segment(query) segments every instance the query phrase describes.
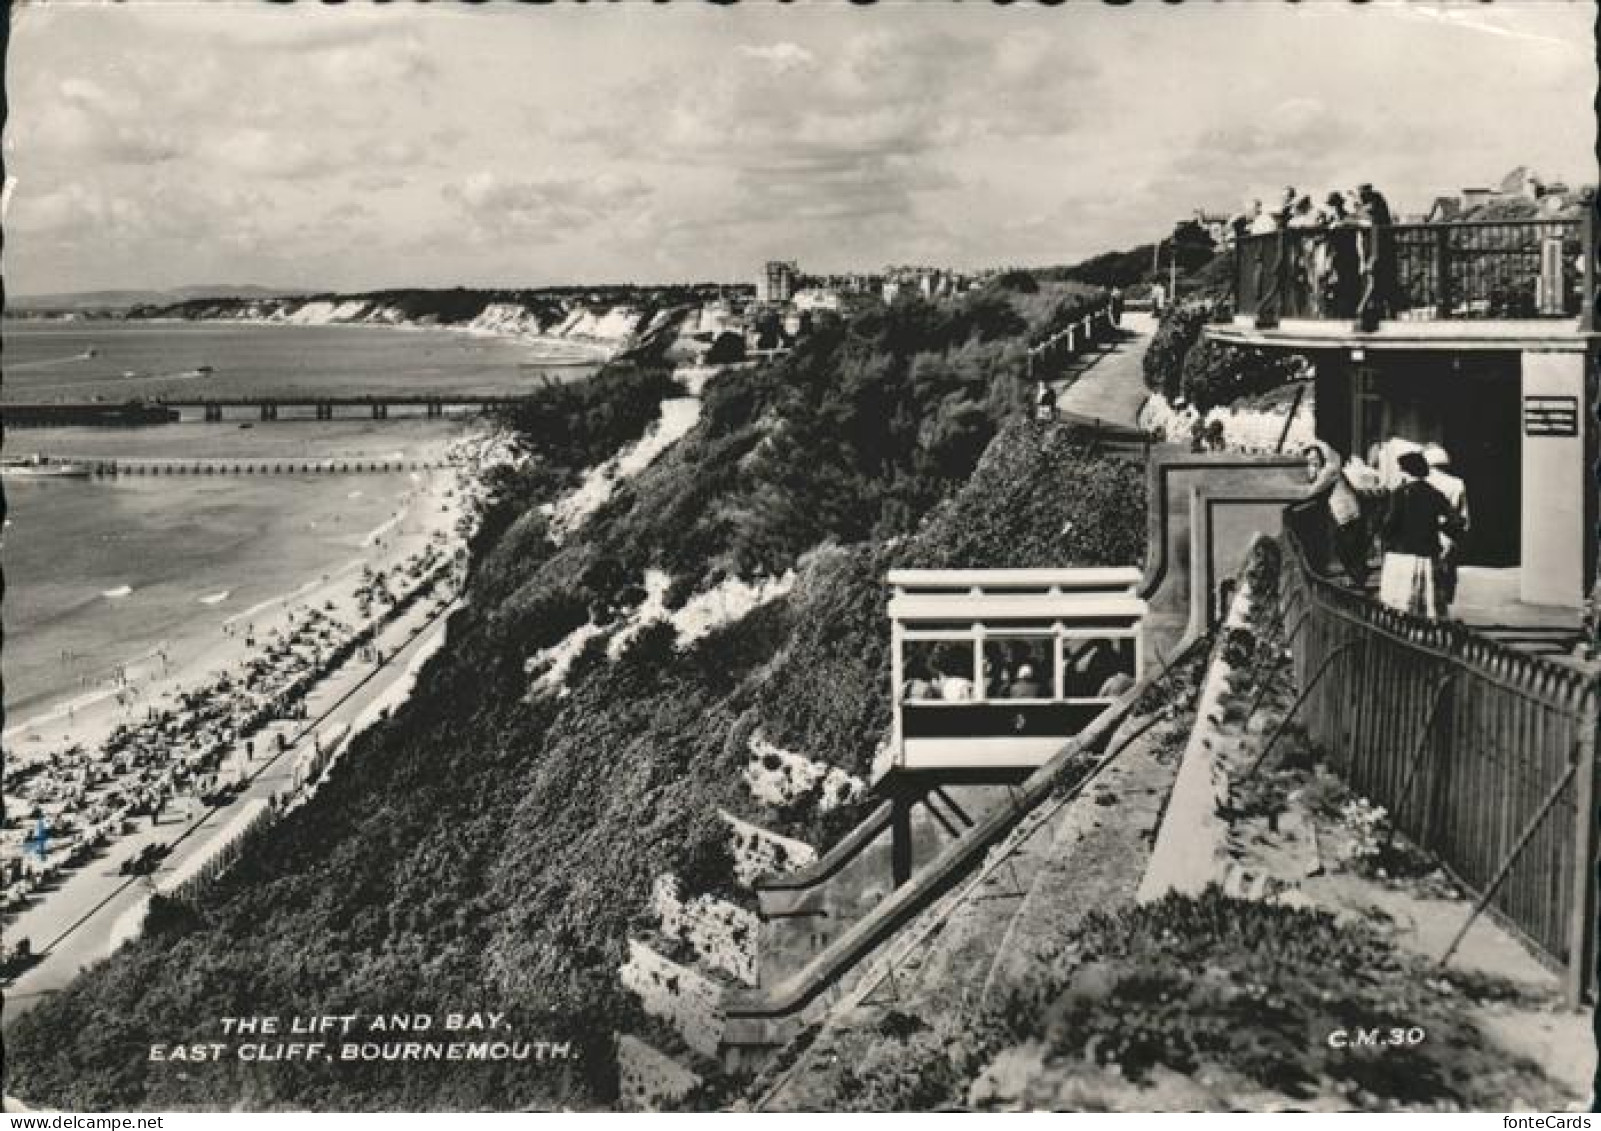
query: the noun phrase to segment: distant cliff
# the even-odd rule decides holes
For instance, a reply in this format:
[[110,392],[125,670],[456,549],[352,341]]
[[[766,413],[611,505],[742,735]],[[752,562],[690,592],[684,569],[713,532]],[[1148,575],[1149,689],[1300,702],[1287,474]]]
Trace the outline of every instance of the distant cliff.
[[163,305],[139,305],[126,313],[128,319],[163,319],[236,321],[298,325],[358,324],[388,326],[437,326],[507,337],[563,341],[589,347],[606,356],[639,347],[675,325],[682,316],[716,294],[716,288],[707,286],[529,290],[408,289],[352,294],[325,294],[304,296],[199,298]]

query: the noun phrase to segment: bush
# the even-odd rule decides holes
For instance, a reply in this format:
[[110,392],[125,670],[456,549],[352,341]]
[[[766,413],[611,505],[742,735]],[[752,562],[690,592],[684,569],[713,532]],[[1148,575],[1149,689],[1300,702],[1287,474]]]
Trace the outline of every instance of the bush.
[[1151,341],[1143,360],[1146,386],[1174,401],[1181,394],[1183,369],[1186,356],[1200,338],[1202,330],[1215,312],[1214,304],[1203,302],[1186,302],[1173,308],[1165,315]]
[[1003,273],[995,279],[995,286],[1000,289],[1009,290],[1028,294],[1037,293],[1039,289],[1039,283],[1034,274],[1024,270],[1011,270]]
[[896,564],[935,568],[1021,568],[1144,564],[1146,541],[1146,481],[1141,465],[1096,455],[1076,428],[1018,420],[1007,426],[991,445],[966,487],[932,518],[924,530],[898,557]]
[[1035,343],[1042,342],[1083,318],[1086,314],[1102,305],[1105,300],[1105,291],[1071,293],[1059,300],[1052,308],[1043,321],[1031,331],[1030,340]]
[[1304,377],[1307,370],[1307,361],[1299,355],[1230,346],[1202,339],[1193,344],[1183,362],[1181,374],[1181,393],[1199,412],[1230,403],[1246,396],[1265,392]]
[[742,362],[745,357],[745,345],[743,337],[733,332],[725,332],[718,335],[706,355],[705,362],[714,365]]

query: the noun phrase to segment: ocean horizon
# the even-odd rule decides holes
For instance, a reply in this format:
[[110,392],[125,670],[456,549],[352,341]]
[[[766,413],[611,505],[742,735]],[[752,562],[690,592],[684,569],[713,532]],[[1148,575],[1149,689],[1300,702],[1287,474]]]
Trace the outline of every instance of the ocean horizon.
[[[106,683],[119,667],[164,648],[175,658],[196,653],[232,617],[351,564],[369,536],[389,522],[416,481],[413,471],[328,474],[7,480],[0,565],[4,570],[4,653],[0,660],[7,730]],[[351,396],[439,388],[466,393],[514,393],[546,379],[526,343],[441,329],[212,323],[15,322],[5,321],[6,401],[193,392],[194,379],[121,378],[120,373],[176,374],[211,365],[208,386],[229,395],[310,390]],[[3,455],[97,458],[339,458],[431,461],[470,427],[470,418],[185,423],[129,428],[35,428],[6,430]],[[581,380],[594,368],[564,366],[548,379]]]

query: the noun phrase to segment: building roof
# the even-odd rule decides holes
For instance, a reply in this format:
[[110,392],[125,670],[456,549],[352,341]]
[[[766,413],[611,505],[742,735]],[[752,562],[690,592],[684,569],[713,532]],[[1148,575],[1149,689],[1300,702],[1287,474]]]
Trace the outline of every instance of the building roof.
[[1075,591],[1132,592],[1140,581],[1142,574],[1137,567],[1073,567],[1067,568],[1003,569],[893,569],[887,572],[887,582],[899,592],[969,592],[975,590],[1025,592]]
[[887,579],[896,591],[889,604],[890,617],[896,621],[987,622],[1026,620],[1041,623],[1063,620],[1138,620],[1146,612],[1146,603],[1135,594],[1142,572],[1134,567],[991,570],[891,570]]

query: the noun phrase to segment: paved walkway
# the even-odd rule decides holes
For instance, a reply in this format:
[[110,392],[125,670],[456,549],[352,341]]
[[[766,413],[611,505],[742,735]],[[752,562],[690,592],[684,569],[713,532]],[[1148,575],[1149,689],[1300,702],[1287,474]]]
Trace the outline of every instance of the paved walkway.
[[1148,394],[1143,377],[1142,360],[1158,321],[1152,315],[1142,312],[1124,312],[1122,319],[1120,340],[1103,345],[1073,361],[1062,376],[1051,382],[1058,395],[1058,411],[1134,427],[1138,413]]

